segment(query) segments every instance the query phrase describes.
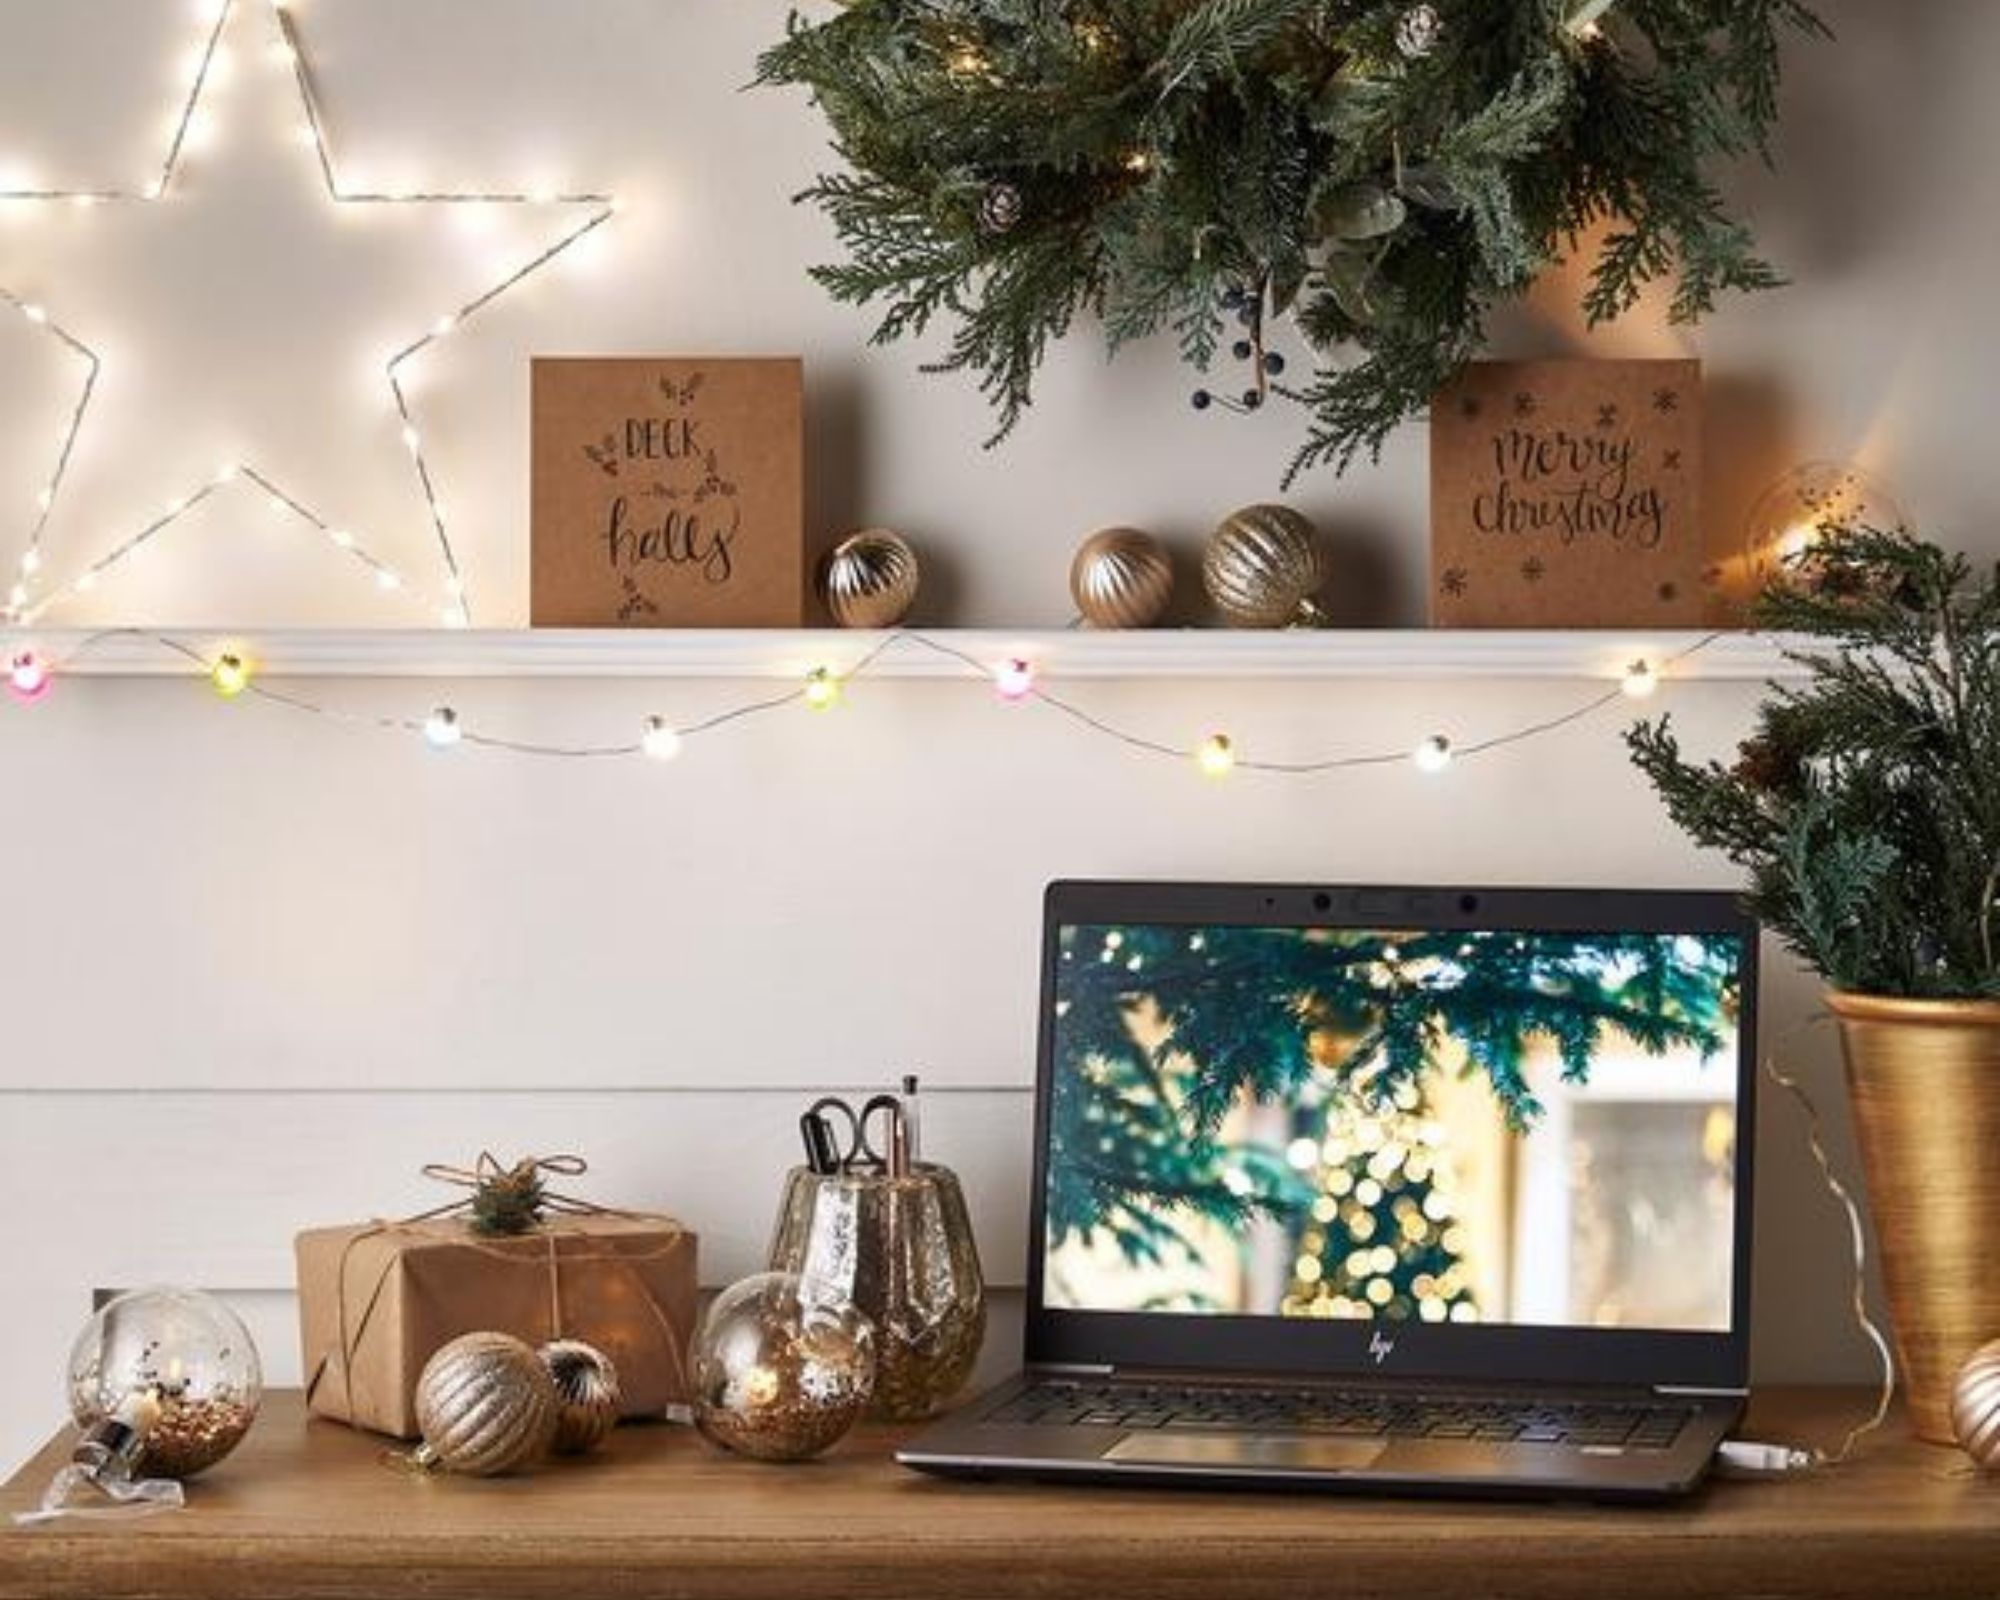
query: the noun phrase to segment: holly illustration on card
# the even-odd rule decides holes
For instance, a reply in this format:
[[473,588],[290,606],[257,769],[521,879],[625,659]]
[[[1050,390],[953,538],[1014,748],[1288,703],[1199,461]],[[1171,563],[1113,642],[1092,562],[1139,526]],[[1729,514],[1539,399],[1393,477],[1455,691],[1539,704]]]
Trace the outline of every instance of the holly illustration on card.
[[1701,383],[1699,363],[1691,361],[1476,362],[1437,396],[1432,409],[1432,620],[1435,625],[1473,627],[1670,627],[1698,625],[1703,619],[1703,539],[1700,513]]

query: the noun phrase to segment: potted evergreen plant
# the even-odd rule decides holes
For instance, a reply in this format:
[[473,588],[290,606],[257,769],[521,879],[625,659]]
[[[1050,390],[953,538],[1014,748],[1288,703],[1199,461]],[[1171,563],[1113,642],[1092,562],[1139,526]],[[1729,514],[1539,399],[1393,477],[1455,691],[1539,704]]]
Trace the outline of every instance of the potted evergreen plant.
[[1837,1018],[1909,1409],[1919,1436],[1950,1442],[1949,1395],[1956,1368],[2000,1330],[2000,963],[2000,573],[1901,533],[1832,528],[1767,584],[1756,605],[1757,625],[1797,637],[1785,654],[1805,673],[1802,685],[1774,687],[1734,765],[1686,760],[1665,718],[1629,733],[1631,752],[1685,832],[1748,869],[1753,909],[1828,984],[1827,1005]]

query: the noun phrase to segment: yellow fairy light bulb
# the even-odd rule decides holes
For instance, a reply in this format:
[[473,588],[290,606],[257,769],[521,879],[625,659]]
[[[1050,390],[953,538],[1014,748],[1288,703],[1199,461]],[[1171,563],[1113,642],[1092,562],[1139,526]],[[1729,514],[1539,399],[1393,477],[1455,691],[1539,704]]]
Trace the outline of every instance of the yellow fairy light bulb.
[[239,696],[249,685],[252,676],[250,667],[243,657],[233,652],[225,652],[217,657],[210,668],[211,682],[217,693],[227,700]]
[[682,735],[661,717],[656,715],[647,717],[641,742],[642,751],[650,759],[662,762],[669,761],[678,756],[682,748]]
[[809,709],[817,711],[827,710],[838,704],[842,693],[839,679],[825,666],[814,667],[808,674],[803,691],[804,702]]
[[1217,733],[1205,740],[1196,750],[1196,763],[1203,774],[1211,778],[1225,778],[1234,768],[1237,760],[1231,740],[1225,734]]
[[1658,669],[1649,661],[1643,658],[1638,658],[1629,663],[1625,670],[1621,684],[1622,691],[1628,698],[1643,699],[1651,696],[1658,688],[1660,680]]
[[1127,172],[1136,175],[1143,175],[1151,170],[1153,163],[1151,155],[1143,150],[1133,150],[1123,158],[1122,165]]
[[1419,770],[1431,774],[1441,773],[1449,767],[1453,759],[1454,754],[1450,741],[1442,734],[1434,734],[1422,741],[1412,753],[1412,761]]

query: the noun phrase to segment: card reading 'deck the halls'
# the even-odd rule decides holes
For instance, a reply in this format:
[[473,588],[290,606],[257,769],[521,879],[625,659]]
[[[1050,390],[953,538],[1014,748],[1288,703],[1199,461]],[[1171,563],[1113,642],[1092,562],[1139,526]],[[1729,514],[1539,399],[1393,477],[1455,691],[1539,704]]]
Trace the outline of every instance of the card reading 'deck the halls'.
[[538,627],[788,627],[802,624],[804,603],[802,367],[798,359],[536,358],[532,368],[532,490],[531,620]]

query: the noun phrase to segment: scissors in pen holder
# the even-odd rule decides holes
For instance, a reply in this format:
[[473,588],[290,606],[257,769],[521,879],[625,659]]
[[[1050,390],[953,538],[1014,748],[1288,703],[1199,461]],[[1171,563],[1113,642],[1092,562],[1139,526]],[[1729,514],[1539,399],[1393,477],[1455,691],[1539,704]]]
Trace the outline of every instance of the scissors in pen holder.
[[[852,1173],[858,1169],[879,1172],[894,1178],[909,1177],[911,1166],[909,1118],[902,1100],[894,1094],[880,1093],[868,1099],[857,1109],[840,1096],[825,1096],[810,1105],[799,1121],[808,1169],[817,1176]],[[884,1125],[883,1139],[879,1147],[870,1131],[879,1119]],[[844,1124],[845,1147],[835,1123]]]

